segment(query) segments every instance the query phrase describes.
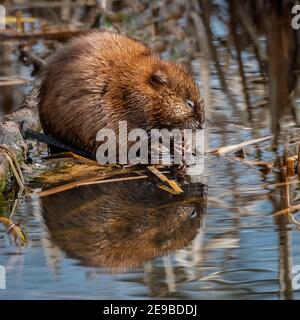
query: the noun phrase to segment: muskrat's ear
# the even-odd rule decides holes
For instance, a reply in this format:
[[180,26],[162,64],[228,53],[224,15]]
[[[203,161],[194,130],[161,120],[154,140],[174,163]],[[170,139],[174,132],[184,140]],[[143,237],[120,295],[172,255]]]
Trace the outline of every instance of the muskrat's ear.
[[152,74],[151,75],[149,79],[150,84],[154,86],[154,87],[158,85],[166,84],[167,82],[167,75],[161,71],[158,71]]

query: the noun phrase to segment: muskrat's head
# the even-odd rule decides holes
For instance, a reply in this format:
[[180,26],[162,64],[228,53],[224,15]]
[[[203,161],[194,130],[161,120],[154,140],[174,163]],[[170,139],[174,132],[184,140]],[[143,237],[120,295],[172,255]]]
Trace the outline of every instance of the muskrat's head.
[[180,129],[190,128],[193,129],[201,129],[204,121],[204,103],[197,85],[187,70],[183,66],[170,62],[166,62],[160,59],[153,58],[153,55],[147,63],[143,64],[144,68],[139,65],[139,82],[131,88],[136,93],[131,98],[132,103],[138,97],[137,105],[139,117],[145,113],[153,126],[157,128]]
[[[118,79],[112,79],[117,82],[115,88],[117,89],[110,92],[114,102],[112,107],[115,115],[116,108],[120,107],[119,117],[122,116],[122,120],[127,120],[129,124],[137,126],[140,128],[149,129],[155,128],[159,129],[163,128],[172,129],[202,129],[204,120],[204,103],[197,85],[189,73],[184,66],[172,62],[164,61],[150,51],[145,51],[143,57],[133,57],[128,61],[123,64],[128,64],[128,68],[122,67],[127,71],[119,75]],[[133,69],[132,65],[136,66]]]

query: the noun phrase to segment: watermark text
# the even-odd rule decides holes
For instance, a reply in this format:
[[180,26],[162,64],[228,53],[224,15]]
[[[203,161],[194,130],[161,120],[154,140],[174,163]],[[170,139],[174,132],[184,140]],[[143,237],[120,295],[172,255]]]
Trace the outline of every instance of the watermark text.
[[0,265],[0,289],[6,289],[6,271],[4,266]]

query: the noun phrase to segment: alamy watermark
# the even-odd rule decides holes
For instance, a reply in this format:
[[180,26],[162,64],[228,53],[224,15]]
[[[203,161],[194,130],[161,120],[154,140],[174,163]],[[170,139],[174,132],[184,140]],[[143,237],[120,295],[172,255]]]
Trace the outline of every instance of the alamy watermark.
[[0,265],[0,289],[6,289],[6,271],[4,266]]
[[292,19],[291,24],[292,24],[292,28],[296,30],[299,30],[300,28],[300,5],[294,5],[292,9],[292,14],[295,15]]
[[189,166],[197,166],[199,174],[203,172],[204,166],[204,129],[159,129],[153,128],[148,132],[141,128],[135,128],[128,131],[127,121],[119,121],[117,132],[109,128],[103,128],[97,132],[96,140],[99,145],[96,153],[96,157],[99,164],[113,164],[117,163],[127,165],[147,164],[178,165],[185,164]]
[[6,27],[6,10],[4,6],[0,5],[0,29],[5,29]]
[[299,290],[300,288],[300,265],[295,265],[294,267],[293,265],[292,272],[292,276],[293,274],[292,281],[292,286],[293,290]]

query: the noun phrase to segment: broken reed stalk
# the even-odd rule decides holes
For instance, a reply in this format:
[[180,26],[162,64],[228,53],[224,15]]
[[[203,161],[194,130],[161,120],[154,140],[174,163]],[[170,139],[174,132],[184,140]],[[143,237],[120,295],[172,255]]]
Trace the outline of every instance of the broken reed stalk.
[[249,160],[244,158],[238,157],[228,158],[230,157],[224,157],[227,159],[233,161],[239,162],[243,164],[247,165],[253,168],[254,167],[259,167],[269,169],[275,168],[274,167],[273,163],[269,162],[260,161],[254,160]]
[[[150,171],[163,182],[167,183],[176,193],[176,194],[183,193],[183,191],[179,186],[175,180],[168,179],[165,175],[156,168],[153,166],[149,166],[146,168]],[[168,191],[169,188],[167,187],[162,188],[167,191]]]
[[90,182],[82,183],[81,186],[90,185],[101,184],[111,182],[120,182],[133,180],[144,179],[148,178],[148,176],[146,175],[137,175],[139,176],[128,177],[116,178],[103,180],[101,181]]
[[300,210],[300,204],[296,205],[293,205],[286,208],[282,210],[278,211],[273,214],[273,216],[277,216],[282,214],[286,214],[293,213],[299,210]]
[[27,238],[26,234],[23,230],[21,226],[16,222],[15,222],[9,218],[1,216],[0,217],[0,223],[4,225],[5,226],[7,230],[6,229],[7,234],[11,235],[15,243],[16,244],[20,246],[25,246],[27,243]]
[[19,166],[18,162],[14,153],[8,146],[4,145],[0,145],[0,153],[2,153],[6,158],[11,168],[13,174],[18,184],[20,194],[25,188],[25,180],[24,180],[22,172]]
[[[206,153],[214,155],[223,156],[229,153],[242,149],[243,147],[259,143],[268,140],[272,139],[272,136],[268,136],[260,138],[249,140],[238,144],[222,147],[216,149],[210,150]],[[276,168],[281,168],[282,166],[278,165],[278,163],[274,164],[270,162],[253,160],[246,159],[243,157],[236,156],[231,158],[226,157],[228,160],[240,162],[244,164],[252,167],[257,166],[269,169]],[[291,177],[295,175],[295,165],[297,160],[298,176],[300,180],[300,165],[298,161],[300,152],[300,145],[298,148],[298,155],[293,156],[285,157],[284,161],[284,165],[286,172],[287,177]]]
[[74,182],[70,183],[60,186],[43,191],[37,193],[38,197],[43,197],[51,195],[62,192],[82,186],[83,186],[108,183],[125,181],[143,179],[148,178],[148,176],[144,175],[139,175],[141,176],[126,177],[110,179],[103,180],[99,180],[99,177],[95,177]]
[[0,87],[9,86],[19,85],[23,85],[27,83],[29,81],[25,79],[11,79],[7,77],[1,77],[0,80]]
[[173,195],[177,195],[181,193],[180,192],[176,192],[176,191],[164,185],[159,186],[157,187]]
[[236,151],[246,146],[247,146],[259,143],[272,139],[272,136],[268,136],[264,137],[256,139],[252,139],[241,143],[228,146],[220,147],[216,149],[209,150],[207,153],[220,156],[228,153]]

